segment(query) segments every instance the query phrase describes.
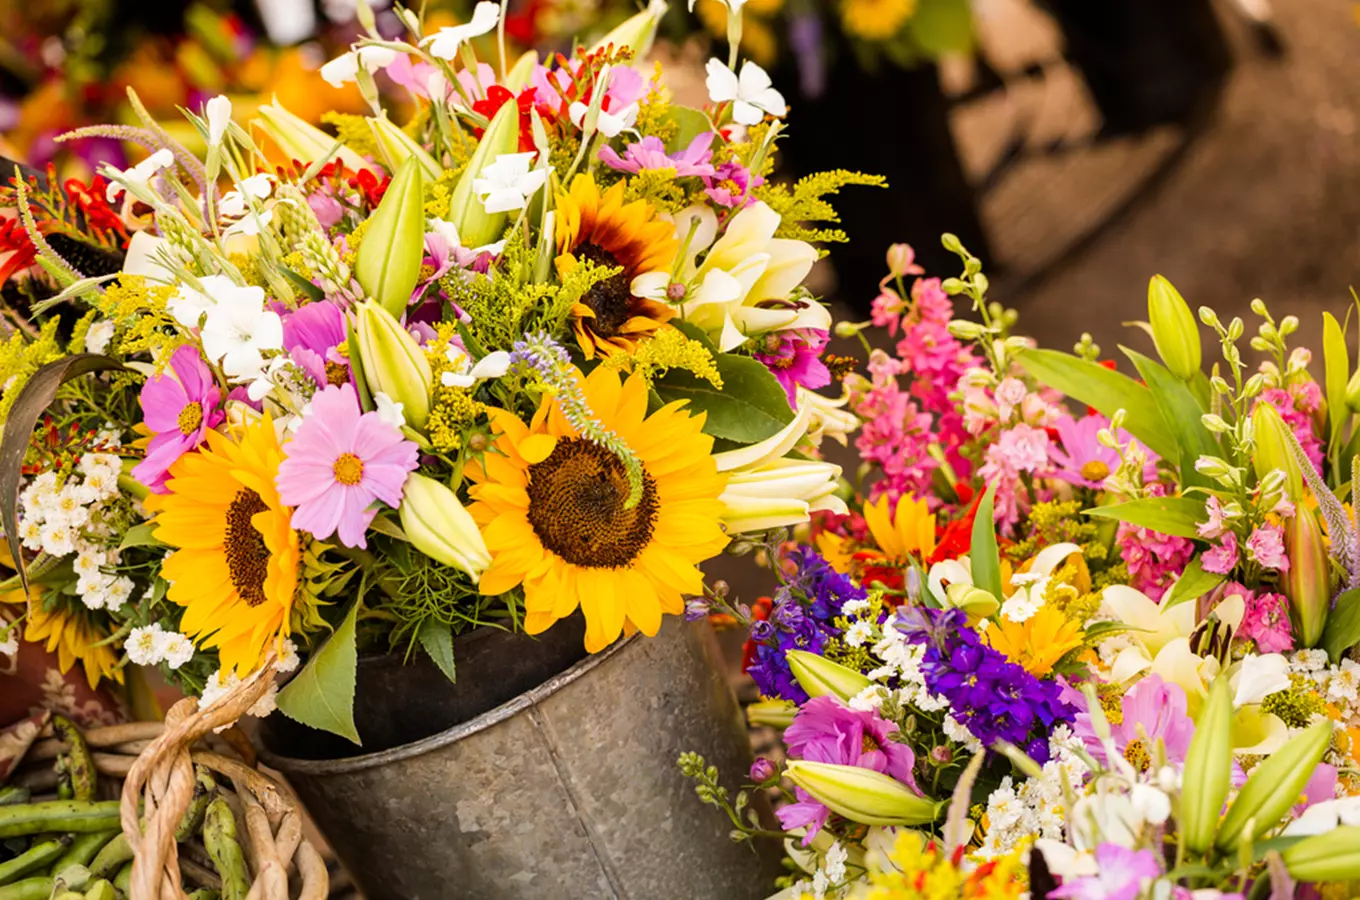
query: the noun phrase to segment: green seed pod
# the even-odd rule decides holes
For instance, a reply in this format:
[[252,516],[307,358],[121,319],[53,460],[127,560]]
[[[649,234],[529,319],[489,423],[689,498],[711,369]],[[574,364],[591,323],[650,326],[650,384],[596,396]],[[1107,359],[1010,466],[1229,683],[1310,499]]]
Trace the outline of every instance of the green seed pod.
[[354,274],[367,295],[397,320],[404,315],[419,277],[423,255],[424,229],[423,181],[420,166],[415,157],[407,156],[398,169],[376,210],[372,213],[356,255]]
[[1226,677],[1220,677],[1213,682],[1186,755],[1179,819],[1179,831],[1187,849],[1194,853],[1204,853],[1212,846],[1219,815],[1231,785],[1232,749],[1231,743],[1232,697]]
[[[1296,802],[1330,745],[1333,726],[1329,720],[1311,726],[1294,737],[1257,767],[1239,793],[1221,822],[1215,845],[1223,853],[1233,853],[1243,839],[1254,840],[1277,824]],[[1196,737],[1203,726],[1196,728]],[[1187,768],[1186,779],[1188,784],[1189,772]]]
[[1183,380],[1191,380],[1201,369],[1201,345],[1197,322],[1188,305],[1171,283],[1160,274],[1150,280],[1148,291],[1148,314],[1156,349],[1169,370]]

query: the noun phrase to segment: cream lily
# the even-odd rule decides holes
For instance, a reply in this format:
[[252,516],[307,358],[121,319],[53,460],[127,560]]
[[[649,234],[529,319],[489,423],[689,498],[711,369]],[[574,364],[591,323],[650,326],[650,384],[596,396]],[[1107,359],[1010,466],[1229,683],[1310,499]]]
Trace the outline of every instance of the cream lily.
[[839,399],[830,398],[799,386],[797,392],[799,405],[806,403],[812,408],[812,415],[808,430],[808,439],[815,445],[820,446],[822,440],[828,437],[845,447],[848,436],[858,429],[860,424],[860,418],[845,408],[849,400],[849,393],[844,391]]
[[417,473],[410,473],[404,486],[399,515],[405,535],[417,549],[431,558],[464,571],[476,581],[491,563],[491,557],[478,527],[470,514],[462,505],[453,491],[440,482]]

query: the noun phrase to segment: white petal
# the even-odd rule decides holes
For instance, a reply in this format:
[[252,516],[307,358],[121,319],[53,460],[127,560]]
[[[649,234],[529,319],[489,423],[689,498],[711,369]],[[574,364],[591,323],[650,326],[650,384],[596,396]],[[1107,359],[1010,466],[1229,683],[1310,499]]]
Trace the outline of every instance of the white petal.
[[779,91],[770,87],[753,96],[749,97],[751,103],[776,117],[783,117],[787,112],[787,105]]
[[391,48],[374,46],[366,46],[360,48],[357,52],[359,62],[371,73],[384,68],[396,60],[397,52]]
[[764,117],[763,111],[745,100],[738,99],[733,106],[733,120],[741,124],[751,126],[761,123]]
[[663,302],[666,298],[666,292],[671,280],[668,272],[648,272],[637,275],[630,283],[630,291],[634,296]]
[[505,351],[495,351],[485,356],[474,365],[470,374],[473,378],[478,380],[503,376],[508,370],[511,360],[510,354]]
[[750,100],[772,87],[772,80],[762,67],[751,61],[747,61],[742,64],[739,80],[739,93],[741,97]]
[[734,100],[738,97],[739,83],[737,76],[725,65],[719,59],[710,59],[706,67],[707,75],[705,83],[711,100],[718,103]]
[[343,87],[346,83],[354,81],[357,75],[358,67],[358,56],[353,52],[347,52],[321,66],[319,71],[323,79],[332,86],[338,88]]
[[499,20],[500,8],[498,4],[489,0],[484,0],[475,7],[471,21],[465,27],[468,31],[469,36],[478,36],[489,32],[496,27]]

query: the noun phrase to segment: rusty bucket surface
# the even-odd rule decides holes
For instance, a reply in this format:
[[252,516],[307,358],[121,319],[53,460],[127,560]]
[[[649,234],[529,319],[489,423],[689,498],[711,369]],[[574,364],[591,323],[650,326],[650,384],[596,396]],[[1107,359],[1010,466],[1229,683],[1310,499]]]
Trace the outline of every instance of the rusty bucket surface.
[[265,761],[285,774],[369,900],[562,900],[606,898],[621,900],[743,900],[768,896],[777,871],[778,847],[765,845],[759,854],[728,839],[729,824],[719,811],[700,803],[675,765],[681,752],[693,749],[717,766],[732,793],[750,766],[751,753],[741,711],[721,670],[717,645],[708,626],[668,617],[657,638],[634,636],[581,661],[537,687],[488,712],[425,739],[381,752],[332,760],[298,759],[263,751]]

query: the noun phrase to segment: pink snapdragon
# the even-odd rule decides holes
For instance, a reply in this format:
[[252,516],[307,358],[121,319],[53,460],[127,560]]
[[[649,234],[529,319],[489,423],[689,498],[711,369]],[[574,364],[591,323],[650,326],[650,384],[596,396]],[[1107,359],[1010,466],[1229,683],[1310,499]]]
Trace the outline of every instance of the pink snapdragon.
[[1236,583],[1228,585],[1227,594],[1241,594],[1245,602],[1245,611],[1237,636],[1254,641],[1259,651],[1263,653],[1287,652],[1294,648],[1288,601],[1282,594],[1266,592],[1255,594]]
[[1227,575],[1235,569],[1239,560],[1237,537],[1233,531],[1227,531],[1222,534],[1220,544],[1204,552],[1201,558],[1201,564],[1204,571],[1214,574]]
[[1289,571],[1290,563],[1284,544],[1282,529],[1278,525],[1267,523],[1256,528],[1248,539],[1247,546],[1249,557],[1263,567],[1285,573]]
[[[1158,602],[1170,586],[1180,575],[1193,556],[1195,549],[1193,541],[1189,539],[1168,535],[1122,522],[1117,532],[1116,541],[1130,574],[1130,585]],[[1150,497],[1165,496],[1165,485],[1154,483],[1147,486]]]

